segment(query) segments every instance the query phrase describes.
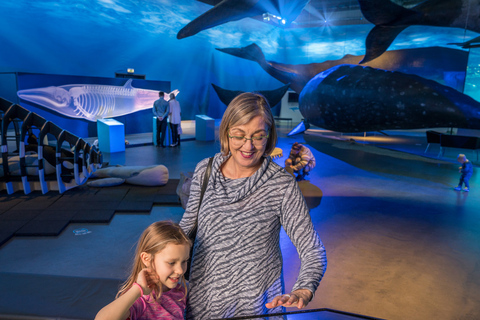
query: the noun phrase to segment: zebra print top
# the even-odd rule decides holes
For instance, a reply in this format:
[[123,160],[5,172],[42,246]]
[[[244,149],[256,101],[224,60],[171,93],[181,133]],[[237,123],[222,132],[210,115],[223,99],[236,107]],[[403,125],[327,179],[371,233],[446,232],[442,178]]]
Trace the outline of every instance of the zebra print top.
[[[325,249],[317,233],[314,229],[304,198],[294,178],[268,157],[264,158],[261,168],[250,177],[237,179],[228,179],[220,172],[220,165],[229,158],[220,154],[215,155],[212,167],[212,171],[198,215],[198,228],[192,260],[187,308],[187,319],[214,319],[248,315],[282,312],[282,307],[267,309],[264,305],[283,292],[282,258],[279,241],[279,233],[282,226],[296,247],[301,261],[301,267],[297,281],[291,291],[298,289],[307,289],[314,293],[325,271],[327,263]],[[204,159],[197,165],[192,181],[188,204],[180,224],[183,230],[188,233],[195,223],[200,194],[200,186],[209,159]]]

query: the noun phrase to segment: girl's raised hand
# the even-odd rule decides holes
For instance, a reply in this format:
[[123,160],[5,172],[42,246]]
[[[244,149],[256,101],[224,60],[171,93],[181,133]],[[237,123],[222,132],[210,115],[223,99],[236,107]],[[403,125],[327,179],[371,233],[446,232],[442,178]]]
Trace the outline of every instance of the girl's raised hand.
[[136,282],[142,287],[144,295],[145,294],[146,295],[150,294],[155,284],[159,283],[159,278],[156,273],[152,270],[148,268],[146,268],[141,270],[137,277],[137,278]]

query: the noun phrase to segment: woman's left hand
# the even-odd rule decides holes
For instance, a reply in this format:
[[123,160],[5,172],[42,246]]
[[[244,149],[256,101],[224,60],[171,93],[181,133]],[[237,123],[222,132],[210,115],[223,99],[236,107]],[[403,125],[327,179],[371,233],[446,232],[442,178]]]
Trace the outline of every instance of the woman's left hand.
[[309,290],[305,289],[301,289],[293,291],[289,294],[285,294],[280,296],[275,297],[272,301],[266,304],[266,307],[270,309],[278,306],[291,307],[296,307],[299,309],[305,308],[312,298],[313,294]]

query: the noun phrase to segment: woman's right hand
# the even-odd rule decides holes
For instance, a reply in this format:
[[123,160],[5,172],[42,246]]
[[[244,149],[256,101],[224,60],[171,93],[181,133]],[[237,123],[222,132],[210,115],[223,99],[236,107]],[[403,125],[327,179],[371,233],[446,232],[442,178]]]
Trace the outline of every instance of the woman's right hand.
[[136,282],[142,287],[144,296],[145,295],[149,295],[151,293],[153,286],[159,282],[159,278],[156,273],[152,270],[148,268],[145,268],[140,271],[137,277],[137,278]]

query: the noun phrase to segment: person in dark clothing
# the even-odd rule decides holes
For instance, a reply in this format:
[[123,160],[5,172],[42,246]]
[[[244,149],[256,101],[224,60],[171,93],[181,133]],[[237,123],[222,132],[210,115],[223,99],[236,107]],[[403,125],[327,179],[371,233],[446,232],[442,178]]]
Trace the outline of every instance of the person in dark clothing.
[[[462,191],[469,192],[469,180],[473,174],[473,167],[472,163],[468,160],[464,154],[459,154],[457,160],[457,161],[461,163],[462,165],[463,166],[459,167],[459,171],[461,174],[458,186],[453,189],[457,191]],[[462,184],[465,184],[465,186],[462,190]]]
[[[157,118],[156,126],[157,124],[156,141],[157,147],[162,146],[160,147],[165,147],[165,138],[167,126],[168,125],[167,121],[167,117],[169,113],[169,103],[164,99],[165,93],[163,92],[159,92],[159,98],[154,103],[153,109],[153,113]],[[159,136],[161,132],[161,137]]]

